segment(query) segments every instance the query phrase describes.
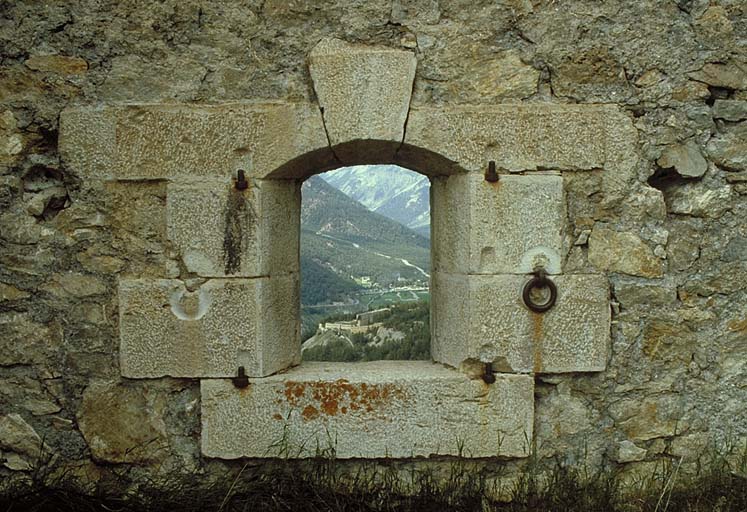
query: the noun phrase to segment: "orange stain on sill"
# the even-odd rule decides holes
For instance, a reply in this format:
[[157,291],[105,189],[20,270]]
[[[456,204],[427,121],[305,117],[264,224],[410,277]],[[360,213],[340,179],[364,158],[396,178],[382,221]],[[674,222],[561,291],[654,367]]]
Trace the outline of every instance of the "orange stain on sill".
[[292,407],[304,408],[301,414],[305,420],[312,420],[322,414],[329,416],[343,415],[359,411],[373,412],[384,408],[393,400],[401,401],[406,399],[406,394],[402,389],[392,384],[378,384],[370,385],[365,383],[351,384],[347,379],[339,379],[333,382],[306,382],[286,381],[281,395],[285,398],[285,402]]

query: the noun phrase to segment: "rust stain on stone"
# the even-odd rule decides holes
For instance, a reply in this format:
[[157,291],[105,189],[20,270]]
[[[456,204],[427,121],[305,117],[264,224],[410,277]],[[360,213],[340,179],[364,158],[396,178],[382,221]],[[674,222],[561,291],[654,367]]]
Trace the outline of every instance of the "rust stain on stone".
[[534,373],[540,373],[542,366],[542,352],[543,348],[542,344],[543,338],[543,315],[541,314],[532,312],[532,335],[533,357],[533,369]]
[[310,405],[307,405],[303,410],[301,414],[304,419],[306,420],[310,420],[314,419],[319,416],[319,411],[314,407]]
[[256,216],[246,199],[245,194],[250,193],[251,187],[245,190],[239,190],[232,186],[229,191],[225,214],[223,252],[225,271],[227,275],[238,273],[241,268],[241,257],[248,240],[253,239],[256,220]]
[[284,393],[287,402],[291,403],[291,405],[297,405],[297,399],[301,397],[304,393],[306,388],[306,384],[291,381],[285,382],[285,388]]
[[282,415],[278,414],[280,413],[276,413],[272,415],[273,419],[280,421],[284,420],[283,419]]
[[[328,416],[344,415],[356,411],[372,412],[385,406],[393,400],[406,400],[406,393],[400,388],[392,384],[384,384],[368,385],[364,383],[352,384],[347,379],[339,379],[333,382],[304,382],[286,381],[282,394],[289,405],[296,407],[304,407],[302,415],[307,420],[315,418],[320,414]],[[310,400],[314,405],[309,404]]]
[[321,402],[322,409],[327,415],[331,416],[335,416],[338,411],[338,404],[337,400],[333,399],[328,399]]

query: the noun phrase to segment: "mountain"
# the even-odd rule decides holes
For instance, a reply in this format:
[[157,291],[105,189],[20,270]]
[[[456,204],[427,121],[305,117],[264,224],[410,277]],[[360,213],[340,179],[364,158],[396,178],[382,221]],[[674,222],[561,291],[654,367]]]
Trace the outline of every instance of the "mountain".
[[428,238],[430,230],[430,199],[429,195],[430,183],[427,177],[401,167],[392,165],[364,165],[360,166],[347,167],[328,172],[322,175],[327,182],[350,197],[358,201],[370,210],[385,216],[402,224]]
[[416,232],[430,238],[430,184],[426,177],[425,181],[421,181],[409,186],[393,196],[375,210],[378,213],[405,225]]
[[312,177],[302,185],[301,240],[302,304],[307,305],[345,301],[358,301],[353,296],[367,288],[380,289],[395,285],[427,286],[430,266],[430,243],[427,238],[388,218],[371,211],[318,177]]
[[371,211],[358,201],[342,192],[319,177],[311,177],[302,186],[302,206],[301,219],[302,229],[313,231],[354,242],[370,242],[417,246],[427,249],[431,246],[427,238],[414,232],[402,224],[384,216]]

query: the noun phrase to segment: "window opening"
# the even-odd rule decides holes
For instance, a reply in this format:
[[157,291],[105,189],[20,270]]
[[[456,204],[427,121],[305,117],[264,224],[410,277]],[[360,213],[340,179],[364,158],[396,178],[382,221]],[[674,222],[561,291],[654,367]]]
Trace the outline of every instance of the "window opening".
[[389,165],[362,165],[342,168],[309,178],[302,186],[301,231],[301,286],[302,358],[307,361],[430,360],[430,183],[427,177],[399,166]]

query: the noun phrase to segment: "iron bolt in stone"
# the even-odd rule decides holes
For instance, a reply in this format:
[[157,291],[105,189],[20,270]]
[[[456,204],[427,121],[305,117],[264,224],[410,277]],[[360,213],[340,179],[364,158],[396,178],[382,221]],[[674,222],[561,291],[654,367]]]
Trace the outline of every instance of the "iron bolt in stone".
[[237,171],[237,179],[235,185],[236,189],[241,190],[246,190],[248,187],[248,182],[246,179],[245,175],[245,171],[241,169]]
[[489,182],[499,182],[499,175],[497,174],[495,161],[489,161],[488,169],[485,174],[485,180]]
[[246,375],[244,366],[240,366],[237,372],[237,376],[232,379],[232,382],[235,387],[242,389],[248,387],[249,383],[247,375]]

